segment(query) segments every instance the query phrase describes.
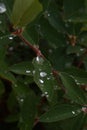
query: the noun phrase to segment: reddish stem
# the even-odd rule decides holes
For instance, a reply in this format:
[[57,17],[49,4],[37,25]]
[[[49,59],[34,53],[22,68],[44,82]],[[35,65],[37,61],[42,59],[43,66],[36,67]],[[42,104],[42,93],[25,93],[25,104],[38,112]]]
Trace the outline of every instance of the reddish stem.
[[33,45],[27,40],[24,38],[22,34],[23,30],[21,29],[20,29],[16,30],[16,31],[11,34],[13,34],[17,36],[27,45],[34,51],[37,56],[41,56],[42,58],[46,58],[44,56],[39,49],[40,48],[38,48]]
[[40,50],[32,45],[31,43],[24,38],[22,34],[19,34],[18,37],[27,45],[35,52],[37,56],[40,56],[44,58],[44,57]]

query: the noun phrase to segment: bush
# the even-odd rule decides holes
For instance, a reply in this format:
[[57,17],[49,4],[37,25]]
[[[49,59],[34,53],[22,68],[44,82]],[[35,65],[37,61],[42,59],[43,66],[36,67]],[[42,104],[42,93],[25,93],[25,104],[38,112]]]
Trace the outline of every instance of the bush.
[[0,129],[3,130],[9,129],[10,130],[54,130],[87,130],[87,36],[87,0],[23,0],[0,0]]

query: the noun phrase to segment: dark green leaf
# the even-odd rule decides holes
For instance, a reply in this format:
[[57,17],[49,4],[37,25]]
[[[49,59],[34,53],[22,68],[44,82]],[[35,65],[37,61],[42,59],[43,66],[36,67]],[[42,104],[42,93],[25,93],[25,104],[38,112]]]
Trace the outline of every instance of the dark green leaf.
[[9,81],[14,84],[16,83],[16,80],[13,74],[8,71],[8,66],[3,62],[4,63],[0,65],[0,77]]
[[[44,11],[44,16],[55,29],[59,32],[65,32],[65,28],[63,20],[61,14],[58,9],[58,7],[55,2],[56,1],[51,1],[53,2],[50,2],[49,6],[45,12]],[[55,5],[55,9],[54,7]]]
[[65,70],[65,72],[66,72],[70,75],[72,75],[75,80],[77,84],[87,84],[87,72],[81,69],[74,67],[72,67]]
[[76,0],[78,1],[72,0],[64,0],[64,9],[65,19],[69,19],[67,20],[72,21],[72,18],[78,18],[81,19],[79,18],[83,19],[83,17],[85,10],[85,0]]
[[86,97],[85,97],[83,92],[80,88],[75,82],[73,78],[66,73],[62,73],[64,72],[60,73],[60,76],[65,88],[66,88],[67,96],[68,94],[69,98],[75,102],[79,103],[80,104],[85,104],[86,102]]
[[62,120],[73,117],[77,116],[81,111],[80,112],[81,106],[76,105],[62,104],[58,104],[58,105],[52,108],[47,112],[40,117],[40,121],[43,122],[54,122]]
[[37,24],[38,32],[38,33],[48,41],[51,45],[52,46],[56,47],[55,46],[57,47],[62,46],[65,44],[65,39],[63,34],[58,32],[57,31],[53,26],[52,27],[48,20],[42,17],[41,18],[39,21],[38,26]]
[[[34,122],[34,120],[36,112],[36,97],[34,93],[32,92],[34,91],[30,91],[28,95],[26,95],[26,98],[25,96],[24,101],[21,108],[20,117],[20,130],[32,130]],[[32,98],[32,103],[31,101]]]
[[25,75],[32,75],[33,67],[31,62],[26,61],[24,62],[20,62],[22,63],[15,64],[9,68],[10,71],[16,73],[16,74]]

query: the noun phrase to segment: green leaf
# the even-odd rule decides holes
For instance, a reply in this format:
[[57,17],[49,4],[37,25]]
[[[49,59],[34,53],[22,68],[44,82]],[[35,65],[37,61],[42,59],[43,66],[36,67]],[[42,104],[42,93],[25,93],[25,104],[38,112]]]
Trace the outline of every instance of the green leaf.
[[16,83],[16,80],[13,74],[8,71],[8,65],[7,67],[6,63],[2,62],[4,63],[0,64],[0,77],[9,81],[14,84]]
[[9,69],[12,73],[13,72],[17,74],[24,75],[28,75],[32,76],[33,67],[31,62],[26,61],[24,62],[20,62],[22,63],[15,64],[9,67]]
[[65,88],[66,88],[67,96],[68,94],[69,98],[75,102],[79,103],[80,104],[85,104],[86,102],[86,97],[84,95],[83,91],[75,82],[73,78],[66,73],[62,73],[64,72],[60,73],[60,76]]
[[54,122],[66,119],[77,116],[81,111],[80,112],[81,106],[75,105],[63,104],[59,104],[57,105],[49,110],[49,111],[45,113],[40,117],[40,121],[43,122]]
[[[85,114],[83,114],[83,113],[79,115],[76,119],[76,121],[74,118],[73,122],[73,126],[71,130],[78,130],[82,129],[85,123],[86,119],[87,118]],[[79,125],[76,124],[80,123],[79,124]]]
[[69,46],[67,49],[67,54],[79,54],[77,53],[82,54],[84,52],[84,48],[83,50],[80,46]]
[[38,14],[42,11],[42,6],[39,1],[40,0],[15,0],[15,1],[14,5],[11,19],[12,19],[13,26],[16,28],[17,27],[19,27],[22,26],[20,27],[24,26],[34,20]]
[[[65,28],[63,20],[61,14],[58,9],[58,7],[55,2],[56,1],[51,1],[47,9],[44,13],[44,16],[49,22],[53,27],[54,28],[59,32],[65,32]],[[55,7],[55,8],[54,9],[54,7]]]
[[29,88],[25,85],[23,81],[17,81],[16,84],[13,84],[12,87],[18,101],[21,107],[21,103],[22,104],[24,99],[29,92]]
[[[20,115],[20,130],[32,130],[34,122],[34,120],[36,112],[36,97],[34,93],[32,92],[34,91],[30,91],[28,95],[26,95],[26,98],[25,96],[24,101],[21,108]],[[31,101],[32,98],[32,103]]]
[[35,67],[34,78],[35,82],[38,86],[44,95],[48,100],[48,101],[56,103],[56,92],[55,88],[58,87],[57,84],[57,83],[52,73],[52,68],[49,62],[49,60],[48,62],[45,58],[45,60],[40,57],[36,57],[33,61],[34,69]]
[[[80,114],[75,117],[74,117],[70,119],[65,120],[61,122],[61,126],[63,129],[64,130],[82,130],[83,127],[85,123],[87,117],[86,116],[84,113],[80,113]],[[77,125],[78,124],[80,125]]]
[[67,18],[68,17],[69,18],[74,16],[72,15],[76,15],[79,11],[80,13],[81,8],[83,12],[84,10],[84,8],[83,8],[85,4],[84,1],[85,0],[76,0],[78,1],[73,0],[69,1],[71,0],[64,0],[64,9],[65,17]]
[[65,44],[65,39],[63,34],[58,32],[49,22],[48,20],[43,17],[41,17],[41,19],[39,21],[38,26],[37,24],[38,33],[48,41],[51,45],[51,46],[55,46],[58,47]]
[[77,84],[83,84],[81,85],[86,84],[87,84],[87,72],[81,69],[75,67],[71,67],[67,69],[65,69],[65,73],[66,72],[70,75],[72,75],[75,80]]

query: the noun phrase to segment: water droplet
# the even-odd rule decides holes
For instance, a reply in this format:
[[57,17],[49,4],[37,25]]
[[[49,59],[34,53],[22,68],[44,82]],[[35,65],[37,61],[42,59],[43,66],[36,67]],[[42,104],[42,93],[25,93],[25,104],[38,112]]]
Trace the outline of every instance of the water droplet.
[[4,3],[0,3],[0,14],[4,13],[5,11],[6,13],[6,7]]
[[49,96],[50,95],[46,95],[47,99]]
[[77,54],[78,58],[80,55],[78,52]]
[[48,14],[48,18],[50,16],[49,12]]
[[45,18],[50,17],[50,14],[47,10],[44,12],[44,16]]
[[10,38],[8,39],[13,40],[13,37],[11,36],[8,37]]
[[22,102],[25,100],[22,98],[19,100]]
[[44,92],[42,95],[41,93],[41,97],[44,97],[45,96]]
[[72,111],[72,114],[76,114],[75,111]]
[[42,83],[43,85],[44,81],[40,79],[39,79],[40,83]]
[[36,60],[38,64],[42,64],[44,61],[45,60],[41,57],[37,56],[36,59]]
[[47,92],[43,93],[46,95],[49,93]]
[[75,83],[78,85],[80,85],[80,83],[78,82]]
[[40,72],[40,76],[43,77],[47,76],[47,73],[45,72]]
[[83,47],[82,49],[81,47],[80,51],[84,51]]
[[47,77],[47,80],[50,80],[50,77]]
[[0,37],[0,39],[3,39],[3,37]]
[[32,72],[30,70],[26,70],[26,74],[27,72],[28,74]]
[[38,62],[40,61],[40,57],[38,55],[36,58],[37,63]]
[[33,70],[33,74],[35,74],[35,70]]

